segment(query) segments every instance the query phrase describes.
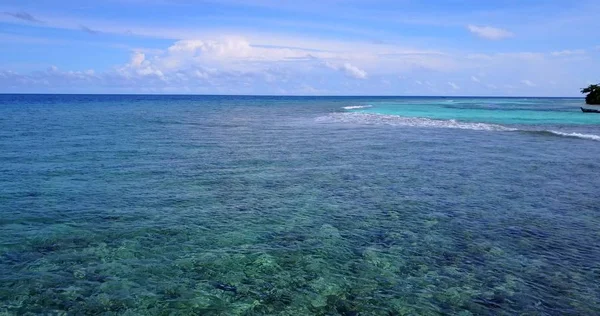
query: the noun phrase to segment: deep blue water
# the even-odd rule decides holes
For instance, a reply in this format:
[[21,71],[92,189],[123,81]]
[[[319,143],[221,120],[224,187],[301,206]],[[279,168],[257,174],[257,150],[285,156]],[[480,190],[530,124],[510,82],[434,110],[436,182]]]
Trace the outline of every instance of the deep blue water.
[[581,99],[458,99],[347,97],[126,96],[0,95],[0,314],[253,315],[497,315],[598,315],[600,306],[600,115],[578,113]]

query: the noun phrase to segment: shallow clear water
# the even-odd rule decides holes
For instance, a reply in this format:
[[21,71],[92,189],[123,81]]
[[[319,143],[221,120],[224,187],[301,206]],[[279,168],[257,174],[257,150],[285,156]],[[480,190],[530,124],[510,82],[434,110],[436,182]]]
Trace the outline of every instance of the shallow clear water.
[[[592,315],[600,313],[600,167],[599,116],[577,112],[581,99],[463,99],[446,111],[441,99],[164,96],[0,96],[0,311],[9,314],[39,313],[158,315],[170,314],[243,315],[408,315],[469,314]],[[412,115],[398,104],[410,104]],[[343,109],[370,104],[370,108]],[[481,110],[493,103],[495,110]]]
[[525,98],[521,99],[511,98],[504,99],[500,98],[406,98],[393,100],[377,100],[368,107],[359,110],[366,113],[390,114],[404,116],[437,119],[454,119],[472,122],[485,122],[503,124],[600,124],[600,115],[592,115],[581,112],[580,107],[585,106],[582,99],[538,98]]

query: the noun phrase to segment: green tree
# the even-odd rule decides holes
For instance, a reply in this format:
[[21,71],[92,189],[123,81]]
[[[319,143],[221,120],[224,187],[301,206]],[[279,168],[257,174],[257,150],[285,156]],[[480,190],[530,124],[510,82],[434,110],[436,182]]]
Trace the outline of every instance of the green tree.
[[587,104],[591,104],[600,105],[600,84],[593,84],[581,90],[581,93],[585,93],[589,94],[586,97],[586,102]]

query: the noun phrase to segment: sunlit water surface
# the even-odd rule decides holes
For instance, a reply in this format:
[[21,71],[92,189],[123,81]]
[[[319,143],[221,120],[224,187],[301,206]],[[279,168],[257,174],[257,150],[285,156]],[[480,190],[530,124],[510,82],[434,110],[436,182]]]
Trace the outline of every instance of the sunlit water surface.
[[581,99],[367,98],[222,97],[200,96],[36,96],[0,95],[0,313],[10,314],[243,315],[452,315],[596,315],[600,310],[600,115],[580,113]]

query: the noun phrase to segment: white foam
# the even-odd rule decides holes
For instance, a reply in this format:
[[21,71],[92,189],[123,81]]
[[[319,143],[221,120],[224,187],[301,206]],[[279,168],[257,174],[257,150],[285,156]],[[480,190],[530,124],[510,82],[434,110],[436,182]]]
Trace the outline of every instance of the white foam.
[[347,106],[343,107],[343,109],[348,110],[359,109],[370,108],[373,106],[369,105],[361,105],[359,106]]
[[587,139],[598,141],[600,141],[600,135],[589,134],[575,133],[576,132],[571,133],[567,133],[563,132],[555,131],[550,130],[549,132],[560,136],[570,137],[574,137],[578,138]]
[[530,133],[542,133],[552,135],[600,141],[600,135],[579,133],[575,132],[563,132],[551,130],[533,130],[512,128],[496,124],[469,122],[462,122],[455,120],[442,120],[414,117],[406,117],[394,115],[389,115],[365,113],[346,112],[344,113],[334,113],[315,119],[319,122],[328,123],[346,123],[376,125],[386,125],[410,127],[435,128],[445,128],[488,131],[514,132],[516,131]]
[[388,115],[364,113],[333,113],[328,116],[316,119],[321,122],[339,122],[365,124],[380,124],[397,126],[416,127],[439,128],[448,128],[473,130],[496,131],[517,131],[517,129],[509,128],[504,126],[493,124],[481,123],[461,122],[454,120],[439,120],[415,117],[405,117],[393,115]]

